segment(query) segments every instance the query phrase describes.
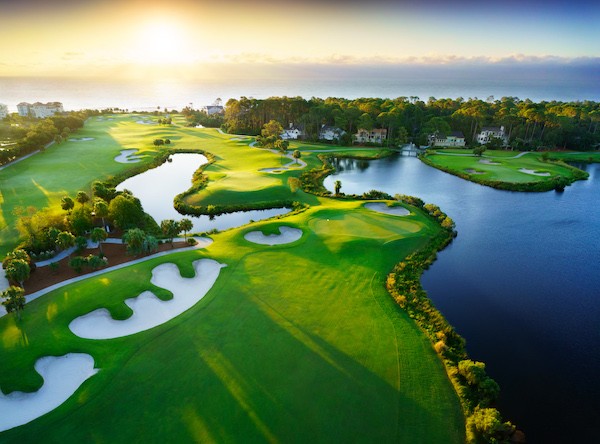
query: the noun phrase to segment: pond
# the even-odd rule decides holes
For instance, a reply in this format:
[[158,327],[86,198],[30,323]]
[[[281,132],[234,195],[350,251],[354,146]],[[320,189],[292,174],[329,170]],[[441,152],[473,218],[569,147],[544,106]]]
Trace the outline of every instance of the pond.
[[561,193],[521,193],[496,190],[469,182],[427,166],[415,158],[393,156],[371,162],[342,159],[334,162],[340,171],[324,180],[326,187],[333,192],[334,180],[341,180],[342,192],[359,194],[372,189],[417,196],[439,206],[456,221],[458,236],[451,245],[439,254],[438,259],[423,276],[422,283],[434,303],[464,338],[471,358],[484,361],[488,372],[501,386],[500,411],[525,431],[529,442],[593,442],[597,440],[596,421],[600,414],[600,327],[600,210],[600,165],[579,165],[590,173],[590,180],[577,182]]
[[115,188],[120,191],[126,189],[130,190],[141,202],[145,212],[151,215],[159,225],[162,220],[168,219],[179,220],[186,217],[193,221],[193,232],[206,232],[214,229],[223,230],[247,224],[252,220],[256,221],[287,213],[290,209],[282,208],[263,210],[243,211],[225,214],[215,217],[211,220],[208,216],[184,216],[177,212],[173,206],[173,200],[175,196],[190,188],[193,174],[200,166],[208,162],[204,155],[191,153],[179,153],[171,156],[169,161],[155,168],[130,178],[124,181]]

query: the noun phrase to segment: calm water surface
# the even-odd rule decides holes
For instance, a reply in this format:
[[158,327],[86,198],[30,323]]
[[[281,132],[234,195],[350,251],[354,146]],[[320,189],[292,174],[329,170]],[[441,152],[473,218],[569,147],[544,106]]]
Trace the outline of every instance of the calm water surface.
[[216,217],[212,220],[207,216],[183,216],[174,209],[173,200],[175,196],[190,188],[192,175],[201,165],[207,163],[207,159],[204,155],[191,153],[179,153],[171,156],[171,161],[165,163],[160,166],[130,178],[124,181],[115,188],[120,191],[128,189],[141,201],[144,211],[152,216],[159,225],[162,220],[168,219],[179,220],[186,217],[193,221],[193,232],[205,232],[214,229],[223,230],[247,224],[252,220],[260,220],[289,212],[287,208],[247,211],[224,214]]
[[600,416],[600,278],[600,210],[600,165],[583,166],[590,174],[590,180],[577,182],[562,193],[517,193],[496,190],[465,181],[422,164],[418,159],[398,156],[371,162],[340,160],[337,174],[324,180],[326,187],[332,191],[334,180],[341,180],[343,193],[360,193],[372,189],[418,196],[428,202],[436,203],[457,222],[458,238],[439,255],[438,259],[422,278],[423,285],[436,305],[466,340],[471,358],[486,362],[489,374],[497,380],[502,389],[499,407],[505,416],[520,426],[528,436],[528,442],[598,442],[597,420]]

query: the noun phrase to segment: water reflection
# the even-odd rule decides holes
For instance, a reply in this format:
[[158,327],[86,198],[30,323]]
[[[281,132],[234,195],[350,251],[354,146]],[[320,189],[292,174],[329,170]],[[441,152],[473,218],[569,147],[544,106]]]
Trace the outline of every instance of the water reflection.
[[422,282],[435,304],[466,339],[471,356],[486,362],[490,373],[502,387],[501,411],[528,433],[529,442],[593,442],[597,433],[591,428],[600,413],[600,383],[596,375],[600,372],[600,348],[590,345],[599,343],[600,289],[600,213],[597,209],[600,164],[580,165],[590,173],[590,180],[577,182],[561,193],[519,193],[496,190],[469,182],[427,166],[415,158],[394,156],[371,162],[368,168],[360,170],[348,161],[346,169],[326,178],[325,185],[332,192],[334,180],[341,180],[343,192],[360,194],[371,189],[418,196],[427,202],[436,203],[457,222],[458,237],[423,276]]
[[214,217],[212,221],[208,216],[183,216],[173,208],[173,197],[190,188],[192,175],[199,167],[208,161],[204,155],[192,153],[179,153],[171,156],[169,161],[158,167],[147,171],[126,180],[117,186],[117,190],[129,189],[140,200],[145,212],[151,215],[160,225],[161,220],[169,219],[180,220],[185,217],[193,221],[193,232],[206,232],[214,229],[223,230],[247,224],[253,220],[260,220],[287,213],[290,209],[282,208],[264,210],[244,211],[225,214]]

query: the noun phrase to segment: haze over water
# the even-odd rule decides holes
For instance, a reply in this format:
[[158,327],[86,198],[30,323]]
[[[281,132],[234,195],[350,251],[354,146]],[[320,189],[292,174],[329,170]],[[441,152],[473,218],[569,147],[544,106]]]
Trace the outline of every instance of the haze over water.
[[16,112],[16,104],[23,101],[34,102],[61,101],[66,110],[116,108],[140,111],[153,111],[158,107],[179,110],[190,105],[196,108],[213,103],[217,97],[225,102],[230,98],[250,97],[262,99],[274,96],[300,96],[308,99],[312,97],[342,97],[350,99],[365,97],[395,98],[415,96],[426,102],[429,97],[444,98],[477,98],[485,100],[492,97],[496,99],[509,96],[536,101],[600,101],[600,69],[589,66],[574,66],[567,69],[543,67],[521,69],[509,75],[504,69],[474,68],[406,68],[402,69],[353,67],[319,68],[303,77],[276,70],[268,77],[249,77],[208,79],[197,78],[131,79],[110,78],[100,79],[81,78],[17,77],[0,77],[0,102],[8,105],[10,111]]

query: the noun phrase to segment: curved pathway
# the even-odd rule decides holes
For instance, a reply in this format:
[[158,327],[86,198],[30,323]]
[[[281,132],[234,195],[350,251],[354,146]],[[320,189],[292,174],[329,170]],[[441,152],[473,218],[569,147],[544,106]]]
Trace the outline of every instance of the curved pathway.
[[[96,271],[88,274],[75,277],[50,286],[26,296],[26,304],[56,289],[61,288],[72,283],[81,281],[85,279],[97,276],[132,265],[140,263],[156,258],[179,252],[188,251],[196,249],[204,248],[213,243],[211,238],[194,238],[198,241],[198,245],[175,249],[157,253],[134,260]],[[7,313],[4,307],[0,305],[0,317],[4,316]],[[51,262],[58,259],[54,258],[49,261],[44,261],[46,265]],[[114,241],[110,243],[120,243]],[[65,257],[69,254],[67,253]]]

